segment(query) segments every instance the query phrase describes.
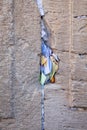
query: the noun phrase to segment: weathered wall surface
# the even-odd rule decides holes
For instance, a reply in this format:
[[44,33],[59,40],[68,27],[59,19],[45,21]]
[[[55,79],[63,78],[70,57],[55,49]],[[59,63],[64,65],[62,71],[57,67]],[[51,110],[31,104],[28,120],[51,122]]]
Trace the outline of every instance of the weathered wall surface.
[[[87,88],[86,90],[87,84],[87,8],[86,10],[87,6],[87,2],[86,0],[80,1],[77,0],[75,1],[76,0],[72,1],[72,34],[71,51],[71,55],[70,59],[71,67],[71,87],[70,85],[71,89],[72,101],[72,105],[78,107],[87,107]],[[77,5],[78,2],[78,7]]]
[[[38,90],[37,90],[39,87],[38,77],[39,79],[39,59],[38,54],[40,51],[40,19],[38,10],[34,1],[24,0],[26,1],[15,0],[15,13],[14,11],[15,17],[15,60],[16,74],[17,82],[16,86],[17,92],[16,96],[17,100],[16,105],[16,115],[19,123],[22,128],[22,129],[26,129],[31,128],[31,130],[36,129],[40,129],[40,95]],[[19,125],[18,127],[20,128]]]
[[38,10],[35,1],[24,0],[4,0],[0,1],[0,130],[5,130],[9,129],[16,130],[26,130],[30,128],[32,130],[39,130],[40,128],[40,103],[39,82],[38,83],[39,76],[39,60],[38,53],[40,53],[40,18]]
[[[81,107],[87,107],[87,101],[86,103],[87,97],[87,91],[85,87],[78,87],[78,85],[83,86],[84,83],[86,87],[87,77],[87,43],[86,45],[87,37],[87,15],[86,17],[87,12],[86,8],[87,6],[87,2],[86,0],[82,1],[79,2],[78,0],[76,1],[67,0],[63,1],[64,0],[58,0],[52,1],[50,0],[46,1],[44,0],[43,3],[44,8],[45,12],[45,19],[51,31],[51,45],[55,50],[55,51],[59,56],[61,61],[60,62],[60,66],[59,72],[56,78],[57,83],[62,85],[63,88],[67,89],[69,88],[71,92],[70,99],[71,97],[71,104],[72,106]],[[78,7],[77,8],[77,3],[79,3]],[[81,18],[78,18],[78,16],[80,17],[81,15]],[[83,16],[86,16],[84,19]],[[70,81],[70,85],[69,83]]]
[[2,1],[4,0],[0,1],[0,117],[7,118],[9,117],[13,117],[12,112],[13,114],[12,110],[13,104],[12,106],[11,93],[11,76],[12,78],[11,69],[11,44],[13,44],[12,37],[13,37],[12,34],[12,25],[13,27],[12,22],[13,19],[12,14],[12,2],[10,1]]
[[[0,130],[41,130],[40,124],[41,126],[40,118],[41,120],[40,107],[40,86],[38,81],[39,75],[39,60],[38,53],[40,53],[40,15],[38,9],[36,5],[36,1],[28,0],[0,0]],[[83,108],[86,110],[87,106],[87,43],[86,45],[87,39],[87,0],[80,1],[78,0],[43,0],[43,7],[45,12],[45,16],[44,18],[48,27],[50,31],[50,37],[51,47],[54,48],[54,52],[57,53],[60,59],[59,71],[56,77],[56,86],[55,84],[51,87],[50,83],[47,87],[49,89],[45,89],[46,95],[45,105],[46,111],[46,121],[45,125],[48,130],[53,128],[54,124],[55,125],[54,129],[66,130],[70,130],[74,128],[76,130],[87,130],[86,122],[84,126],[83,120],[84,122],[87,120],[85,115],[87,114],[85,110],[84,115],[82,110],[79,115],[78,110],[76,113],[68,110],[67,107],[69,104],[67,103],[70,97],[70,105],[76,107]],[[75,120],[72,119],[75,115]],[[69,111],[69,116],[67,115]],[[56,119],[53,121],[52,119]]]

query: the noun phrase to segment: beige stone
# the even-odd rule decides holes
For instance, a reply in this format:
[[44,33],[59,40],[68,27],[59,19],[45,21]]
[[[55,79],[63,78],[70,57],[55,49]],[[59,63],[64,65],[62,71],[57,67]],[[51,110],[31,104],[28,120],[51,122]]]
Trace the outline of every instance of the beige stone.
[[[35,1],[31,1],[27,0],[25,1],[15,0],[14,2],[10,1],[5,1],[3,0],[0,4],[2,4],[0,8],[1,8],[2,14],[0,11],[0,123],[0,128],[5,130],[8,129],[17,130],[21,129],[25,129],[37,130],[41,129],[40,122],[40,100],[39,85],[40,87],[39,80],[39,60],[38,53],[40,53],[40,47],[41,43],[40,38],[40,17]],[[15,118],[16,122],[12,119],[13,120],[11,123],[11,118]],[[8,128],[7,127],[8,124]]]
[[[73,10],[73,16],[75,16],[86,15],[87,13],[87,8],[86,10],[87,6],[87,0],[80,1],[78,0],[73,0],[72,2],[73,6],[72,4]],[[78,5],[78,6],[77,7],[77,5]]]
[[56,75],[56,81],[57,83],[62,85],[62,87],[68,89],[69,85],[69,78],[70,68],[69,57],[69,53],[67,52],[58,52],[57,50],[57,53],[60,59],[59,65],[59,69],[57,74]]
[[71,64],[71,79],[77,80],[78,82],[78,80],[81,81],[79,80],[87,81],[87,55],[86,55],[72,54],[71,61],[72,59]]
[[78,81],[72,80],[71,84],[72,83],[71,93],[72,91],[72,106],[73,106],[76,107],[74,106],[78,107],[83,108],[81,107],[86,108],[87,104],[87,82],[82,81]]
[[72,38],[73,36],[71,48],[72,50],[70,51],[77,53],[87,53],[87,43],[86,45],[87,41],[87,19],[77,19],[73,18],[73,29]]
[[13,44],[12,37],[11,31],[12,27],[12,14],[11,12],[12,8],[12,4],[10,0],[8,1],[2,0],[4,1],[0,1],[0,118],[9,118],[9,117],[13,118],[13,104],[11,99],[12,99],[11,77],[11,49],[9,47],[10,44]]
[[87,1],[86,0],[80,1],[76,0],[78,1],[73,0],[75,1],[72,1],[72,24],[71,28],[72,30],[71,35],[72,37],[71,42],[72,40],[70,47],[71,51],[70,49],[70,66],[71,70],[70,87],[69,87],[71,91],[70,96],[71,94],[70,100],[71,98],[72,105],[78,107],[86,107],[87,105],[86,101],[87,99],[87,92],[86,88],[84,92],[84,88],[86,87],[87,77],[87,43],[86,45],[87,37],[87,15],[86,17],[87,12],[86,8],[87,4]]
[[[36,6],[36,3],[31,1],[30,2],[26,0],[27,1],[22,2],[20,8],[19,5],[20,1],[16,0],[18,1],[15,1],[16,5],[15,3],[15,27],[16,43],[16,64],[17,74],[17,78],[22,81],[23,80],[25,80],[28,76],[28,80],[31,82],[32,81],[36,79],[38,82],[39,72],[39,59],[38,55],[40,52],[40,27],[39,23],[40,23],[39,13]],[[33,77],[37,77],[34,79],[33,78]],[[25,67],[26,65],[26,69]],[[23,77],[20,77],[21,76]]]
[[15,0],[15,10],[14,14],[15,18],[15,66],[16,70],[15,71],[16,77],[15,90],[16,88],[15,101],[15,105],[16,113],[15,113],[18,125],[18,129],[20,129],[21,126],[23,130],[24,129],[29,129],[33,130],[34,129],[39,130],[40,128],[40,96],[38,88],[40,87],[39,80],[39,62],[40,56],[39,58],[38,53],[40,53],[40,47],[41,43],[40,38],[40,18],[39,14],[35,1],[27,0],[23,1],[21,0],[21,4],[20,5],[20,0]]
[[70,40],[69,42],[70,32],[70,23],[69,18],[70,20],[69,7],[70,5],[69,0],[63,1],[64,0],[60,1],[57,0],[53,1],[49,0],[49,1],[44,0],[43,2],[43,6],[46,14],[45,17],[45,19],[47,22],[51,31],[52,39],[51,46],[54,48],[59,49],[57,50],[62,51],[66,50],[65,51],[69,50],[69,44]]
[[[86,53],[87,51],[86,36],[87,38],[87,18],[82,16],[86,16],[87,12],[86,8],[87,4],[87,1],[86,0],[80,1],[77,0],[77,1],[74,0],[72,3],[72,43],[71,48],[73,52],[78,53]],[[78,7],[77,5],[78,2]]]
[[[39,59],[38,54],[40,54],[41,48],[41,40],[40,31],[41,29],[40,24],[40,20],[41,20],[39,11],[35,1],[29,0],[1,0],[0,3],[0,130],[41,130],[41,99],[39,79]],[[87,16],[87,0],[80,1],[78,0],[43,0],[42,4],[45,12],[45,16],[44,19],[48,30],[50,35],[49,40],[54,51],[60,58],[59,69],[58,73],[56,75],[56,84],[49,84],[45,86],[45,128],[48,130],[54,129],[55,130],[87,130],[87,86],[87,46],[86,42],[87,32],[87,18],[82,16]],[[69,100],[72,102],[69,105]]]

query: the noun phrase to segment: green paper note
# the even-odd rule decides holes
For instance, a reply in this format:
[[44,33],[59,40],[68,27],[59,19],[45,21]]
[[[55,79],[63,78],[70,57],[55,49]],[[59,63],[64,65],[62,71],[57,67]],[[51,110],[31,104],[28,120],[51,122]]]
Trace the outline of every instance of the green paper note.
[[44,84],[46,80],[46,76],[42,73],[41,72],[41,77],[40,81],[41,85],[45,85]]

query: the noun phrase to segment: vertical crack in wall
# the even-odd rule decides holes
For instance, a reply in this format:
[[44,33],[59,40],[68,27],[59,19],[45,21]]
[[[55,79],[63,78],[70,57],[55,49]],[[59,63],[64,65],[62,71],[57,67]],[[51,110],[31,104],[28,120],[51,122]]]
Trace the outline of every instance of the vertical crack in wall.
[[[40,13],[41,19],[41,24],[40,22],[41,26],[41,42],[44,43],[47,41],[48,41],[48,34],[47,29],[45,25],[44,18],[44,12],[42,4],[42,0],[36,0],[38,8]],[[44,126],[45,127],[44,125],[45,121],[45,117],[44,104],[44,87],[43,86],[45,85],[42,85],[41,88],[41,130],[45,130]]]
[[42,3],[42,0],[36,0],[36,1],[40,15],[41,19],[40,25],[41,27],[41,40],[45,42],[46,42],[46,43],[50,48],[50,41],[49,43],[50,39],[50,31],[49,27],[46,22],[44,18],[45,16],[45,14]]
[[11,106],[11,117],[14,118],[15,118],[15,108],[14,101],[15,95],[14,91],[15,85],[15,69],[16,71],[15,66],[15,24],[14,13],[15,7],[14,3],[15,5],[14,0],[10,1],[12,2],[11,5],[11,15],[12,19],[11,23],[11,27],[10,42],[10,51],[11,59],[10,74],[10,80],[11,94],[10,104]]

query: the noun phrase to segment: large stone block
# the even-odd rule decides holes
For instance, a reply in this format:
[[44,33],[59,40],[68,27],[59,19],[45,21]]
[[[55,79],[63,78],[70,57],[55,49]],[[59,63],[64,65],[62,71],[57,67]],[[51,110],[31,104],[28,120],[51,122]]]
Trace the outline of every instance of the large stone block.
[[[87,0],[80,0],[82,1],[77,0],[73,0],[72,2],[73,6],[73,16],[75,16],[86,15],[87,13]],[[78,5],[78,6],[77,7],[77,5]]]
[[15,10],[14,14],[15,18],[15,68],[16,68],[15,72],[16,76],[15,91],[16,92],[15,97],[15,101],[16,117],[18,125],[18,129],[28,129],[32,130],[36,129],[36,130],[40,129],[40,95],[38,89],[40,85],[39,82],[39,59],[38,55],[40,52],[41,41],[40,40],[40,16],[35,1],[27,0],[15,0]]
[[16,60],[15,58],[16,64],[16,76],[19,86],[21,85],[21,88],[23,88],[27,87],[32,90],[33,89],[33,85],[38,82],[39,72],[39,59],[38,55],[40,52],[40,47],[41,43],[40,38],[40,19],[38,10],[34,1],[30,1],[26,0],[27,1],[21,1],[21,6],[20,4],[20,0],[16,0],[15,3],[15,31],[16,41],[15,54]]
[[[78,53],[86,53],[87,51],[87,43],[86,45],[87,37],[87,14],[86,16],[87,12],[87,8],[86,10],[87,6],[87,1],[85,0],[81,1],[77,0],[74,0],[72,4],[73,4],[72,13],[73,13],[72,16],[72,44],[71,49],[72,49],[71,51]],[[78,2],[78,7],[77,5]]]
[[81,81],[87,81],[87,55],[73,54],[72,53],[71,62],[71,79]]
[[[38,88],[40,86],[38,81],[39,77],[39,60],[38,53],[40,53],[40,47],[41,43],[40,38],[40,17],[35,1],[31,1],[27,0],[23,1],[17,0],[14,1],[10,0],[2,0],[4,1],[0,1],[0,10],[1,8],[0,17],[0,122],[1,120],[0,127],[1,129],[18,129],[29,129],[33,130],[34,129],[36,130],[41,129],[40,126],[40,117],[41,119],[40,110],[40,96]],[[10,122],[11,118],[14,118],[14,116],[16,121],[11,127]],[[8,124],[8,128],[7,127]]]
[[[87,5],[87,1],[86,0],[80,1],[78,0],[74,1],[76,0],[72,1],[72,39],[70,59],[71,65],[71,78],[70,82],[71,96],[72,101],[71,101],[72,106],[81,107],[87,107],[87,102],[86,104],[87,96],[87,92],[86,88],[87,84],[86,81],[87,83],[87,43],[86,45],[87,37],[87,8],[86,10]],[[78,3],[78,7],[77,5]]]
[[76,107],[85,108],[87,107],[87,82],[81,81],[75,81],[73,80],[71,81],[72,87],[71,91],[72,95],[72,106]]
[[71,50],[72,52],[81,53],[87,53],[87,43],[86,45],[87,41],[87,19],[77,19],[73,18],[73,28],[72,41]]
[[12,37],[12,25],[13,27],[12,21],[13,17],[12,16],[12,1],[10,0],[2,0],[4,1],[0,1],[0,118],[14,118],[13,111],[12,95],[11,76],[11,53],[10,44],[13,44]]
[[69,0],[62,1],[58,0],[53,1],[49,0],[49,1],[44,0],[43,2],[43,6],[46,13],[45,15],[45,19],[51,31],[51,46],[54,48],[58,49],[60,51],[69,50],[69,46],[70,40],[69,42],[70,38],[69,40],[70,36],[70,16],[69,9],[70,5]]

